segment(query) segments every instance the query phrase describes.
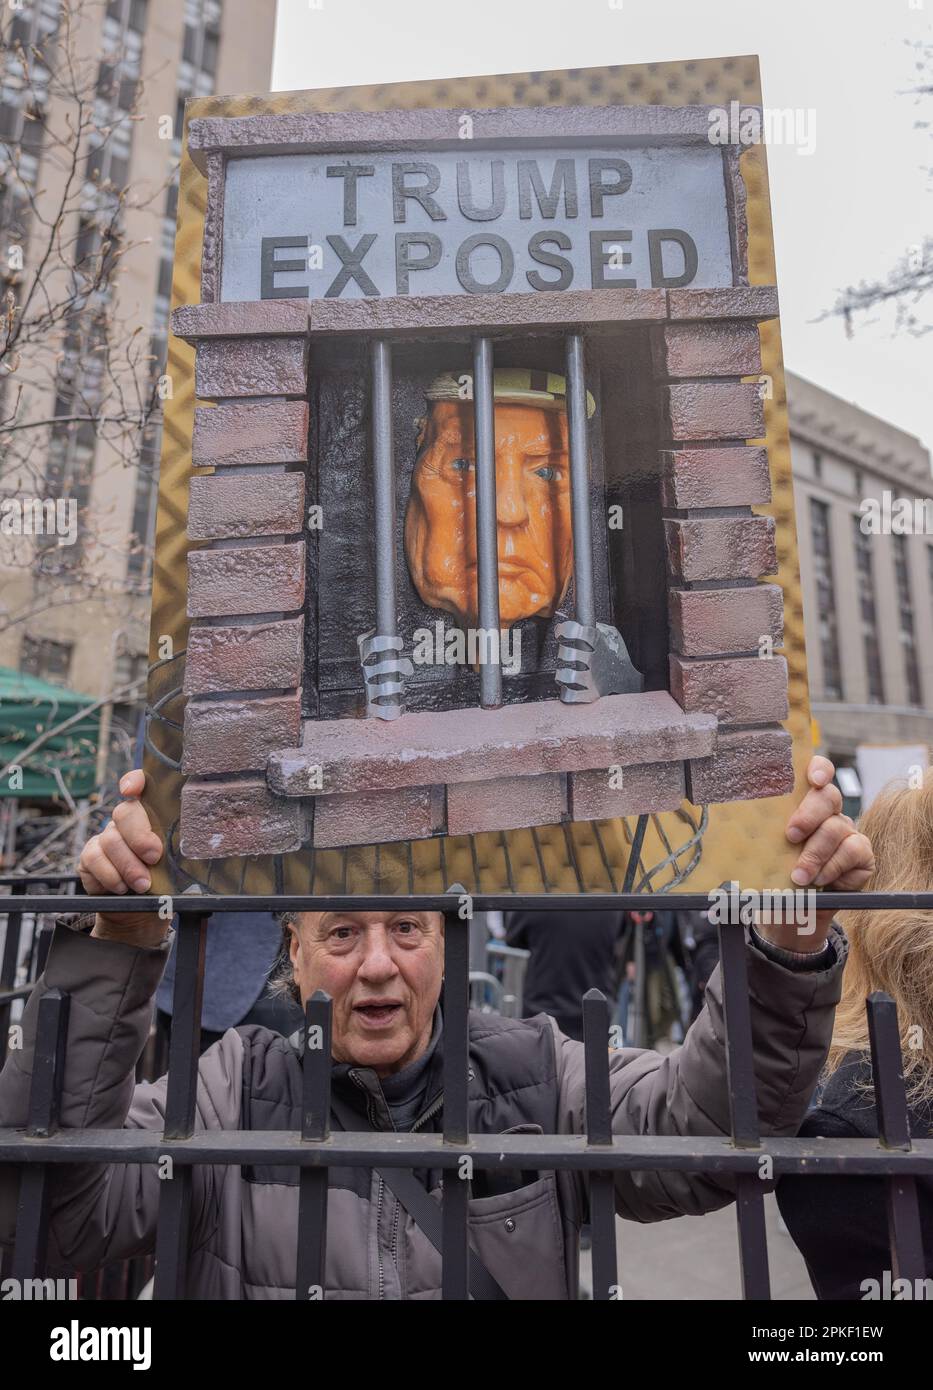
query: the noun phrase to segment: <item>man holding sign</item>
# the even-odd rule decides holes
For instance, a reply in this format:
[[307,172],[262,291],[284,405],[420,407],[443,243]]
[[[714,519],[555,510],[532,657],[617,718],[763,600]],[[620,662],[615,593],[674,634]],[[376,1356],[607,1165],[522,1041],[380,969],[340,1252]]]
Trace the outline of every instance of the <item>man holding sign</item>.
[[[333,1098],[335,1127],[354,1130],[438,1130],[443,1112],[443,916],[388,907],[382,911],[306,912],[288,918],[281,984],[303,1002],[322,989],[333,999]],[[153,998],[167,958],[169,926],[156,915],[122,910],[58,926],[45,971],[25,1008],[23,1048],[12,1052],[0,1077],[0,1126],[26,1124],[39,1000],[56,987],[71,996],[61,1125],[163,1130],[166,1080],[135,1084],[135,1067],[150,1030]],[[795,1135],[827,1052],[846,950],[845,936],[824,911],[805,935],[789,924],[747,928],[748,983],[762,1132]],[[293,1299],[297,1251],[298,1169],[195,1165],[188,1273],[191,1298]],[[575,1298],[579,1227],[588,1220],[588,1188],[584,1173],[483,1171],[472,1176],[469,1208],[475,1297]],[[332,1168],[330,1174],[325,1297],[349,1299],[437,1298],[441,1291],[441,1258],[414,1215],[440,1186],[440,1172],[416,1173],[413,1189],[368,1169]],[[469,1126],[472,1133],[585,1133],[583,1045],[565,1037],[546,1014],[522,1021],[476,1013],[470,1016]],[[719,969],[706,988],[705,1005],[682,1046],[667,1056],[631,1048],[611,1052],[611,1110],[616,1134],[726,1135],[730,1127]],[[50,1267],[89,1269],[154,1248],[160,1189],[158,1165],[51,1165]],[[199,1061],[196,1129],[299,1131],[301,1126],[302,1078],[300,1047],[260,1026],[231,1029]],[[808,767],[808,791],[785,828],[806,882],[857,890],[873,869],[871,845],[843,815],[831,763],[817,756]],[[112,824],[86,845],[78,866],[90,894],[145,892],[163,848],[140,803],[145,777],[138,771],[125,775]],[[726,1173],[619,1171],[615,1177],[615,1204],[621,1217],[651,1222],[721,1208],[734,1198],[733,1179]],[[0,1243],[12,1240],[18,1179],[9,1169],[0,1180]]]

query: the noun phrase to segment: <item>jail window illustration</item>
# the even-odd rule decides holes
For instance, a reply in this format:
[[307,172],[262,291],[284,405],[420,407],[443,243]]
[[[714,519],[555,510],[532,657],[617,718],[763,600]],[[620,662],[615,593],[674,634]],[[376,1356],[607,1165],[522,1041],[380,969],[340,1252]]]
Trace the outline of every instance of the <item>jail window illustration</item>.
[[[206,183],[200,302],[175,310],[173,330],[196,348],[193,462],[189,509],[188,608],[180,849],[191,860],[420,840],[623,817],[781,794],[793,785],[780,588],[762,580],[775,573],[774,519],[754,510],[771,499],[759,325],[778,314],[773,286],[749,286],[745,194],[737,146],[709,143],[709,113],[617,107],[516,112],[477,111],[469,151],[447,144],[433,112],[392,112],[397,149],[384,139],[385,115],[199,117],[189,123],[189,150]],[[303,197],[314,213],[309,230],[295,226]],[[773,660],[758,660],[762,633],[771,635]]]

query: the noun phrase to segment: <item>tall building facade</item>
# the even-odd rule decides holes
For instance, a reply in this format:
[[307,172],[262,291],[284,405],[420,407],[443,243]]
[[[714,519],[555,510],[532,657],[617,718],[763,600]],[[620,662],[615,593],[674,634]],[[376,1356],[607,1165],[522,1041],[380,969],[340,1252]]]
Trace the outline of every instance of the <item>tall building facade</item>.
[[[90,245],[110,190],[131,187],[136,195],[120,213],[120,236],[127,247],[112,285],[123,333],[139,329],[156,377],[166,361],[181,136],[185,99],[214,92],[266,91],[270,86],[275,14],[274,0],[4,0],[0,102],[0,275],[11,288],[28,283],[45,243],[29,229],[61,200],[65,178],[78,176],[83,188],[65,235]],[[872,533],[862,525],[864,499],[933,497],[929,453],[917,439],[790,373],[787,384],[812,704],[822,748],[841,763],[851,763],[860,743],[933,743],[933,533]],[[66,420],[76,381],[91,396],[98,350],[93,315],[81,315],[81,323],[56,325],[55,372],[30,380],[28,364],[0,384],[0,425],[11,417],[11,391],[24,389],[26,418],[50,420],[41,478],[13,479],[45,496],[66,495],[92,520],[93,568],[100,590],[74,600],[48,563],[50,547],[36,537],[28,563],[0,569],[0,663],[102,697],[145,674],[159,442],[158,428],[148,430],[137,466],[127,467],[91,423]],[[96,76],[94,98],[107,141],[87,139],[74,173],[48,137],[57,101],[54,65],[71,48]],[[48,59],[47,68],[33,58],[30,84],[23,83],[17,47]],[[135,712],[118,701],[113,714],[131,730]],[[11,488],[0,461],[0,498]],[[10,270],[18,245],[25,263]],[[66,38],[68,15],[81,21]]]
[[[76,499],[81,520],[69,560],[89,544],[91,581],[71,590],[59,564],[62,547],[42,536],[20,545],[17,564],[0,566],[0,663],[102,697],[145,674],[160,436],[158,424],[148,429],[134,461],[120,455],[92,421],[74,421],[74,400],[93,401],[94,373],[106,348],[96,324],[103,323],[153,359],[145,370],[153,381],[165,370],[184,101],[211,93],[269,90],[275,18],[275,0],[10,0],[3,8],[3,86],[0,95],[0,240],[8,288],[20,299],[35,281],[36,262],[49,244],[43,225],[56,207],[67,206],[61,234],[71,262],[104,234],[122,255],[110,288],[82,300],[80,313],[57,323],[56,368],[30,366],[40,353],[24,353],[19,370],[0,383],[0,420],[11,420],[16,391],[17,420],[51,420],[41,439],[42,478],[33,457],[26,469],[0,468],[0,495],[16,490]],[[90,77],[98,136],[91,132],[74,160],[61,146],[63,86],[61,66],[67,59],[83,64]],[[104,719],[131,730],[135,709],[119,700]],[[67,197],[68,179],[79,182],[79,197]],[[114,212],[121,189],[131,189],[131,196]],[[22,53],[29,56],[29,81],[23,80]]]
[[820,749],[840,765],[852,765],[859,745],[925,745],[933,755],[933,484],[930,453],[917,438],[788,372],[787,389],[811,700]]

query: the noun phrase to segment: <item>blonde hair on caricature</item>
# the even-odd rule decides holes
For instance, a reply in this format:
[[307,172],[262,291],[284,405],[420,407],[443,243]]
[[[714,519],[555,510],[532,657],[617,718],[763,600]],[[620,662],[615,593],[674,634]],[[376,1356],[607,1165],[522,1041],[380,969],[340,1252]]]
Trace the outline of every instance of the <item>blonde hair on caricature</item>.
[[[933,912],[905,908],[892,911],[855,910],[839,917],[849,938],[850,950],[826,1070],[831,1075],[850,1051],[870,1052],[865,1000],[874,990],[891,994],[897,1006],[905,1080],[912,1105],[933,1101]],[[912,788],[901,782],[884,789],[859,820],[859,828],[871,840],[876,866],[863,891],[933,892],[933,770],[928,770],[920,787]]]

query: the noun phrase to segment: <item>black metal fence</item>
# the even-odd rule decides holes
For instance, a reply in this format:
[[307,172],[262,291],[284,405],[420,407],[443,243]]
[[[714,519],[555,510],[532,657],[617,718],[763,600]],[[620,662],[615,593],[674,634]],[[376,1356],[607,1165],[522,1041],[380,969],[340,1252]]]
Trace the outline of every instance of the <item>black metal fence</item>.
[[[702,910],[710,905],[706,893],[568,896],[410,897],[391,899],[393,908],[446,912],[443,1133],[382,1133],[331,1131],[330,1000],[320,992],[306,1003],[306,1027],[321,1030],[324,1046],[304,1048],[301,1131],[194,1132],[206,926],[213,911],[373,910],[387,907],[386,899],[283,896],[175,898],[179,935],[164,1131],[59,1129],[59,1103],[67,1060],[68,997],[52,989],[41,1001],[27,1129],[0,1129],[0,1162],[22,1165],[17,1227],[11,1274],[18,1279],[42,1278],[45,1258],[50,1170],[57,1163],[155,1164],[170,1154],[176,1179],[161,1186],[155,1254],[155,1298],[185,1298],[193,1170],[197,1164],[268,1164],[298,1166],[300,1178],[296,1300],[326,1294],[328,1170],[338,1165],[380,1170],[443,1169],[443,1192],[435,1231],[422,1227],[442,1256],[444,1299],[469,1298],[468,1183],[457,1174],[466,1153],[476,1169],[575,1170],[589,1178],[594,1299],[618,1298],[613,1174],[627,1170],[668,1170],[733,1176],[735,1187],[742,1288],[746,1299],[769,1299],[770,1289],[760,1157],[769,1155],[775,1180],[785,1174],[864,1175],[886,1178],[893,1277],[922,1280],[925,1269],[916,1179],[933,1175],[933,1139],[911,1140],[896,1011],[891,998],[877,993],[867,1000],[879,1139],[762,1139],[759,1127],[743,932],[738,925],[719,927],[731,1124],[730,1137],[617,1135],[611,1129],[607,999],[594,989],[584,998],[585,1135],[471,1134],[468,1128],[469,911],[527,909]],[[5,1024],[12,1001],[29,991],[9,984],[23,913],[114,910],[115,899],[34,895],[18,882],[16,908],[9,912],[0,1011]],[[821,894],[820,909],[933,910],[933,894]],[[139,897],[133,909],[157,911],[160,899]]]

